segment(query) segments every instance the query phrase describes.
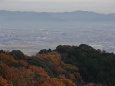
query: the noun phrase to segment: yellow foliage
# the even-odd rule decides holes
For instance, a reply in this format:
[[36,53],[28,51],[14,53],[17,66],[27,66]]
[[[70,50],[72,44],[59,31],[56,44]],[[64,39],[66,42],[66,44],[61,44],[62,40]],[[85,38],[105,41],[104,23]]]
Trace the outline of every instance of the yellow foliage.
[[69,72],[75,72],[80,70],[75,66],[70,64],[65,64],[64,67],[64,69],[68,71]]

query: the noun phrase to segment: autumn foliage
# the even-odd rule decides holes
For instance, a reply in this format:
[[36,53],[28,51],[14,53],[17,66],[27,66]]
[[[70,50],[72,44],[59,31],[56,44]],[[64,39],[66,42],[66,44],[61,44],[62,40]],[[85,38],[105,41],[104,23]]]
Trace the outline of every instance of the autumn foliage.
[[92,47],[83,44],[78,47],[79,46],[71,46],[67,45],[63,46],[61,45],[57,46],[56,50],[50,50],[52,49],[46,50],[47,49],[42,50],[38,53],[36,55],[30,56],[24,55],[20,50],[6,51],[1,50],[0,55],[0,86],[114,86],[115,76],[115,61],[115,55],[112,53],[107,53],[103,51],[93,49]]
[[[10,55],[6,53],[1,53],[0,56],[0,86],[77,86],[73,80],[71,78],[72,73],[74,73],[74,69],[75,70],[78,70],[76,72],[79,70],[75,67],[69,64],[66,64],[62,61],[61,60],[60,54],[58,52],[54,51],[55,52],[50,52],[46,54],[37,54],[33,57],[35,58],[42,59],[40,60],[44,61],[43,65],[45,65],[47,66],[42,66],[40,63],[41,66],[37,65],[33,65],[28,62],[29,57],[30,59],[31,57],[32,60],[33,56],[32,57],[26,56],[26,58],[27,60],[23,59],[20,60],[20,59],[17,60],[15,59]],[[48,63],[49,64],[48,67],[46,64]],[[52,75],[54,77],[51,77],[51,73]],[[32,62],[34,63],[34,59]],[[72,72],[68,72],[68,71],[72,71]],[[38,61],[37,63],[39,63]],[[73,75],[74,77],[74,74]]]

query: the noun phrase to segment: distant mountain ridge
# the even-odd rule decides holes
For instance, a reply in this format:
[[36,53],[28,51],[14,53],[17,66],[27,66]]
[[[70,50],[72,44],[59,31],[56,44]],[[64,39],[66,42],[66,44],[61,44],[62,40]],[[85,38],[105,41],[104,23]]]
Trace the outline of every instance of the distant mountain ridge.
[[66,12],[59,12],[55,13],[51,12],[53,13],[49,12],[27,12],[23,11],[25,12],[17,11],[7,11],[1,10],[0,13],[0,22],[7,21],[53,21],[53,22],[57,21],[55,22],[60,21],[65,21],[63,22],[68,21],[92,21],[90,22],[95,21],[115,21],[115,13],[109,14],[103,14],[87,11],[82,11]]

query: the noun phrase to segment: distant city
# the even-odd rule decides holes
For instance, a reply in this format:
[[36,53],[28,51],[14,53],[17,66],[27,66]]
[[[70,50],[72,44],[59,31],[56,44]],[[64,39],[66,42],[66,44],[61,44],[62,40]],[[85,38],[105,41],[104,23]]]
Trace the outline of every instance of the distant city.
[[[98,16],[96,16],[94,20],[93,19],[92,21],[93,17],[89,20],[85,21],[80,21],[80,16],[79,19],[78,21],[76,16],[76,20],[69,20],[69,17],[66,22],[66,18],[60,18],[58,17],[62,14],[56,14],[55,19],[53,15],[53,19],[49,18],[49,16],[47,16],[46,15],[46,13],[42,13],[44,20],[38,18],[37,21],[35,17],[33,19],[31,18],[23,20],[23,18],[19,20],[18,15],[19,14],[15,14],[14,18],[10,16],[6,17],[8,15],[2,15],[3,12],[0,12],[0,49],[7,50],[22,50],[25,54],[30,55],[32,55],[38,52],[42,49],[47,49],[52,48],[50,49],[55,49],[57,45],[71,45],[88,44],[93,47],[97,49],[105,50],[109,52],[114,52],[115,54],[115,19],[114,21],[115,16],[112,16],[115,14],[111,14],[110,18],[104,19],[101,21],[100,19],[98,22]],[[28,12],[24,14],[30,15],[28,14],[32,15],[32,13],[28,13]],[[93,13],[96,15],[102,15],[103,14]],[[86,13],[87,15],[87,12],[83,12],[83,14]],[[46,17],[48,18],[44,18],[45,15]],[[18,18],[17,20],[16,22],[16,18]],[[50,15],[52,15],[51,12]],[[89,13],[88,16],[90,16]]]

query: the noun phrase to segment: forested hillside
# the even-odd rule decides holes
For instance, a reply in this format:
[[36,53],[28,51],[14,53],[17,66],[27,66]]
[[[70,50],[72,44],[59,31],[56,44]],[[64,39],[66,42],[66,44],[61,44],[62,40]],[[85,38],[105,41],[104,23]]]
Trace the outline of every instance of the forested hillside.
[[41,50],[36,54],[32,56],[28,56],[23,54],[24,53],[19,50],[15,50],[9,51],[0,50],[0,86],[115,86],[115,54],[113,53],[109,53],[105,51],[97,50],[88,45],[84,44],[82,44],[78,46],[62,45],[57,46],[55,50],[48,49],[48,50],[45,49]]

